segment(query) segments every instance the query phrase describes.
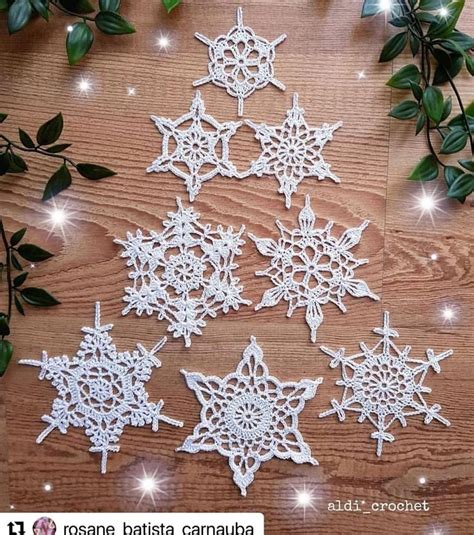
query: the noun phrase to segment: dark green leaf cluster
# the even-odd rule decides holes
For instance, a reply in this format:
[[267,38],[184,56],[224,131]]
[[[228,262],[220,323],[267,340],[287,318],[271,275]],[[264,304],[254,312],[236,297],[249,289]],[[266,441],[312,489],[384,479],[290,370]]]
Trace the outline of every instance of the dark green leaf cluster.
[[[72,179],[70,168],[74,169],[82,176],[91,180],[97,180],[115,175],[114,171],[99,165],[87,163],[77,163],[62,153],[72,145],[65,143],[57,143],[63,130],[63,118],[61,112],[40,127],[37,132],[35,141],[28,133],[19,128],[19,143],[13,142],[0,132],[0,176],[9,173],[21,173],[28,169],[27,163],[17,152],[35,153],[55,159],[59,159],[61,163],[59,167],[48,180],[43,195],[43,201],[48,200],[67,188],[71,185]],[[0,123],[6,119],[7,115],[0,113]]]
[[27,229],[23,228],[12,234],[8,240],[0,218],[0,229],[1,239],[5,253],[5,261],[0,263],[0,279],[5,274],[8,287],[8,312],[0,312],[0,377],[5,373],[13,353],[13,345],[7,338],[10,334],[10,327],[13,305],[21,315],[25,315],[24,304],[39,307],[48,307],[60,304],[57,299],[44,289],[32,286],[25,285],[29,274],[22,264],[24,260],[30,265],[45,261],[53,256],[51,253],[34,244],[22,242]]
[[[457,30],[456,26],[465,4],[465,0],[393,0],[388,19],[390,24],[400,30],[386,42],[379,57],[381,62],[390,61],[400,55],[408,45],[414,57],[420,57],[420,64],[405,65],[394,74],[387,83],[390,87],[409,91],[412,96],[393,107],[389,115],[400,120],[416,120],[415,134],[425,131],[430,154],[423,158],[408,177],[412,180],[427,181],[436,179],[442,169],[448,189],[448,196],[463,202],[474,190],[474,162],[472,156],[474,152],[473,134],[474,130],[474,102],[466,107],[463,103],[454,79],[465,66],[470,75],[474,75],[474,38]],[[448,165],[441,160],[442,155],[450,155],[464,150],[467,145],[471,149],[471,159],[459,159],[456,166]],[[362,17],[372,16],[381,12],[379,0],[365,0],[362,9]],[[461,113],[453,115],[453,97],[445,98],[439,86],[446,83],[450,85]],[[433,135],[440,137],[440,150],[436,152],[432,139]]]

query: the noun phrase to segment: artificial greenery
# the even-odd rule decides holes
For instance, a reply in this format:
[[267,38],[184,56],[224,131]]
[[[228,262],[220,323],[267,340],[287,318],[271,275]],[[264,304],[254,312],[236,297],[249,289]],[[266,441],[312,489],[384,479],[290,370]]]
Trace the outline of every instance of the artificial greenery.
[[[6,12],[8,30],[10,34],[20,31],[31,21],[39,17],[47,21],[55,11],[59,11],[79,20],[69,27],[66,39],[66,47],[69,63],[73,65],[80,61],[89,51],[94,41],[93,27],[103,33],[110,35],[118,35],[134,33],[136,28],[125,18],[120,13],[121,0],[99,0],[97,6],[89,0],[0,0],[0,12]],[[168,13],[179,4],[181,0],[161,0]]]
[[[40,127],[36,134],[36,142],[25,130],[19,129],[19,141],[13,141],[0,131],[0,176],[9,173],[21,173],[28,170],[27,164],[19,153],[35,153],[53,159],[58,159],[62,163],[49,179],[44,190],[42,200],[48,200],[70,186],[72,181],[71,168],[75,169],[82,176],[91,180],[97,180],[115,175],[114,171],[99,165],[87,163],[77,163],[63,153],[72,145],[68,143],[57,143],[63,129],[63,118],[61,112]],[[4,123],[7,115],[0,112],[0,123]]]
[[[474,102],[466,106],[463,102],[459,91],[454,80],[465,66],[470,75],[474,75],[474,59],[471,53],[474,48],[474,38],[457,30],[456,26],[465,4],[465,0],[392,0],[388,15],[388,22],[400,30],[385,43],[380,56],[380,62],[391,61],[409,46],[413,56],[420,59],[419,65],[410,64],[403,67],[391,77],[387,84],[394,88],[411,91],[412,97],[396,105],[390,112],[390,116],[402,120],[416,119],[415,135],[425,132],[429,153],[418,164],[409,176],[410,180],[427,181],[436,179],[442,170],[448,189],[447,196],[463,202],[474,190],[474,144],[473,140],[474,126]],[[364,0],[361,17],[366,17],[378,14],[382,11],[380,0]],[[450,165],[443,161],[443,156],[457,153],[465,149],[466,145],[470,147],[471,159],[458,159],[457,165]],[[452,96],[445,99],[439,86],[447,83],[451,87],[460,110],[459,114],[452,114]],[[440,150],[435,149],[434,136],[440,137]]]
[[24,304],[40,307],[47,307],[61,304],[58,300],[45,290],[41,288],[25,286],[29,273],[22,265],[23,260],[30,262],[30,267],[37,263],[51,258],[53,254],[33,244],[27,243],[21,243],[25,235],[27,229],[23,228],[15,232],[8,239],[1,218],[0,220],[0,234],[5,253],[5,259],[0,264],[0,280],[5,274],[8,290],[7,312],[0,312],[0,377],[5,373],[13,353],[13,345],[7,338],[10,334],[10,325],[14,306],[21,315],[25,315]]

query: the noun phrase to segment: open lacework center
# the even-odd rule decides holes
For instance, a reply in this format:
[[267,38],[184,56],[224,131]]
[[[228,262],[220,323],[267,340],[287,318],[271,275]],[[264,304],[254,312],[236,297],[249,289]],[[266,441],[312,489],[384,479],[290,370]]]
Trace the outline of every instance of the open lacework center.
[[407,426],[407,417],[424,414],[424,422],[428,424],[435,419],[447,426],[451,423],[439,414],[441,406],[437,404],[429,406],[422,395],[431,392],[430,388],[422,386],[430,367],[438,374],[441,370],[439,362],[453,354],[452,349],[435,356],[433,349],[427,349],[427,361],[409,358],[411,346],[399,349],[392,339],[398,337],[398,332],[389,326],[389,313],[385,311],[383,328],[377,328],[373,331],[383,338],[370,350],[364,343],[360,343],[361,353],[346,357],[344,348],[334,351],[325,347],[320,348],[331,357],[330,367],[334,368],[341,365],[342,379],[336,383],[344,388],[341,401],[332,400],[332,409],[322,413],[321,418],[336,413],[340,421],[344,420],[348,410],[359,414],[358,422],[363,422],[367,419],[378,431],[371,433],[371,438],[377,440],[376,454],[381,457],[384,442],[393,442],[396,438],[387,430],[397,420],[403,427]]
[[250,120],[245,121],[255,132],[256,139],[260,142],[262,151],[258,159],[253,162],[247,172],[242,176],[255,175],[259,176],[266,175],[275,176],[279,184],[279,193],[285,195],[285,202],[286,208],[290,208],[292,195],[297,191],[297,187],[303,179],[309,177],[321,180],[328,178],[336,182],[340,182],[339,178],[331,172],[331,166],[324,161],[322,151],[327,142],[333,139],[333,132],[342,126],[342,121],[332,125],[324,123],[321,128],[310,128],[304,118],[304,109],[298,106],[298,95],[296,92],[293,97],[293,107],[287,111],[287,116],[282,125],[273,127],[266,124],[258,124]]
[[158,431],[159,421],[181,427],[183,423],[160,414],[164,402],[153,403],[148,401],[148,394],[145,389],[145,384],[150,380],[152,368],[161,366],[160,361],[154,356],[164,344],[164,339],[148,352],[141,344],[137,344],[137,350],[131,352],[118,352],[108,332],[114,327],[110,324],[100,325],[100,304],[96,303],[95,324],[93,328],[83,327],[85,336],[75,357],[71,359],[66,356],[48,357],[47,351],[43,351],[41,360],[21,360],[20,364],[35,366],[40,368],[39,379],[48,379],[57,390],[59,396],[53,401],[51,413],[41,418],[49,426],[37,437],[37,443],[41,443],[55,428],[65,435],[70,426],[83,428],[92,445],[88,451],[101,454],[101,472],[106,473],[108,455],[112,452],[118,452],[120,448],[118,443],[126,425],[138,427],[152,424],[152,431]]
[[236,168],[229,159],[229,143],[231,138],[236,132],[241,122],[230,122],[219,123],[210,115],[205,113],[205,106],[198,90],[190,106],[190,111],[174,121],[163,117],[151,116],[162,137],[162,152],[147,169],[147,172],[171,172],[184,181],[191,201],[198,195],[203,183],[211,179],[218,174],[227,177],[234,177],[238,175]]
[[251,342],[244,352],[243,357],[236,370],[225,377],[205,376],[200,373],[183,371],[188,387],[193,390],[202,406],[200,423],[195,427],[193,434],[187,437],[179,451],[194,453],[201,451],[216,451],[228,459],[234,481],[244,496],[262,462],[267,461],[274,457],[291,460],[299,464],[304,463],[318,464],[298,429],[298,415],[303,409],[306,401],[314,397],[321,378],[315,381],[304,379],[298,382],[282,382],[270,375],[267,367],[263,362],[263,353],[253,336]]
[[122,314],[127,314],[134,309],[138,315],[157,313],[159,319],[169,321],[168,331],[173,333],[173,337],[184,337],[186,347],[191,346],[191,335],[196,334],[200,335],[208,317],[215,317],[218,311],[228,312],[231,308],[237,311],[241,304],[247,305],[251,303],[241,297],[242,287],[233,272],[239,267],[235,262],[235,257],[241,254],[241,247],[245,242],[241,239],[245,226],[235,233],[232,227],[225,229],[219,225],[215,231],[210,226],[199,223],[199,215],[190,208],[183,208],[181,200],[177,199],[178,211],[168,213],[169,219],[163,222],[164,231],[160,233],[152,232],[146,237],[139,229],[135,235],[127,233],[127,240],[116,240],[124,249],[121,256],[127,258],[127,266],[133,268],[129,276],[133,281],[133,286],[125,289],[126,294],[124,300],[127,304]]
[[266,270],[257,272],[258,276],[268,276],[274,286],[265,292],[260,303],[256,306],[256,310],[277,305],[282,299],[288,303],[287,317],[291,317],[296,308],[306,307],[306,320],[311,332],[311,340],[315,342],[318,328],[323,320],[322,305],[334,303],[343,313],[347,310],[341,299],[348,293],[355,297],[369,297],[375,300],[379,299],[368,287],[364,281],[354,278],[355,269],[369,261],[365,259],[356,259],[349,250],[359,243],[363,232],[369,222],[365,221],[359,227],[347,229],[338,240],[332,235],[331,230],[334,223],[330,222],[323,228],[315,228],[316,217],[310,205],[310,197],[306,196],[305,206],[299,214],[299,228],[290,231],[277,220],[276,224],[280,232],[279,242],[266,238],[258,238],[249,234],[261,254],[270,258],[270,265]]
[[244,110],[244,100],[257,90],[265,87],[270,83],[282,90],[286,87],[274,77],[274,71],[275,47],[286,39],[286,34],[281,35],[272,42],[256,35],[253,29],[243,24],[243,9],[239,7],[237,11],[237,25],[231,28],[226,35],[221,35],[213,40],[197,32],[194,36],[209,47],[208,75],[194,82],[194,87],[210,82],[219,87],[225,88],[228,94],[238,99],[238,115],[242,117]]

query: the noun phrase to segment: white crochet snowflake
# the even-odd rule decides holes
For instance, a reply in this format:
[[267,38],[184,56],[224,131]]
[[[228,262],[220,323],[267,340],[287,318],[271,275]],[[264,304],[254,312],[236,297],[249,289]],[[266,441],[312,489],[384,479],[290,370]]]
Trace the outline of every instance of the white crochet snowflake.
[[166,319],[169,323],[168,330],[175,338],[184,336],[186,348],[191,346],[191,334],[202,334],[201,328],[205,326],[207,317],[215,317],[218,311],[228,312],[230,308],[237,310],[241,304],[248,305],[252,302],[242,299],[241,294],[243,289],[238,278],[234,277],[233,271],[239,267],[235,262],[235,256],[241,255],[241,246],[245,243],[241,238],[245,227],[234,233],[232,226],[225,229],[219,225],[216,230],[212,230],[211,225],[199,223],[200,215],[191,208],[184,209],[179,198],[177,198],[178,212],[168,212],[169,219],[163,222],[164,231],[160,233],[152,232],[146,237],[139,229],[135,235],[127,233],[127,240],[114,240],[125,248],[121,256],[127,258],[127,265],[134,268],[128,277],[133,280],[133,287],[126,287],[124,301],[129,303],[123,311],[124,315],[134,309],[138,315],[158,313],[158,320]]
[[285,194],[285,202],[286,208],[290,208],[292,194],[296,192],[299,184],[304,178],[311,177],[320,180],[329,178],[338,183],[340,179],[330,171],[331,166],[324,161],[322,151],[326,143],[333,139],[333,132],[342,126],[342,121],[332,125],[324,123],[321,128],[310,128],[304,118],[304,109],[298,106],[298,95],[296,92],[293,97],[293,107],[287,111],[287,117],[281,125],[275,127],[264,124],[257,124],[250,120],[245,120],[246,124],[255,130],[255,137],[261,143],[262,151],[258,159],[252,162],[249,170],[241,178],[250,175],[268,175],[275,176],[279,183],[279,193]]
[[358,423],[363,422],[367,419],[377,430],[370,437],[377,440],[376,455],[381,456],[384,442],[393,442],[396,438],[387,430],[397,420],[403,427],[407,427],[407,417],[419,415],[424,415],[424,424],[430,424],[434,418],[448,427],[451,423],[439,414],[441,407],[438,403],[429,407],[422,394],[431,393],[431,388],[422,385],[430,368],[439,374],[441,370],[439,362],[453,354],[453,350],[447,350],[436,356],[432,349],[426,349],[427,361],[410,358],[411,346],[399,349],[392,339],[398,337],[398,332],[389,326],[389,313],[385,311],[383,328],[375,328],[374,332],[383,338],[370,350],[364,343],[360,343],[361,352],[346,358],[344,347],[334,351],[324,347],[320,348],[331,357],[330,368],[341,366],[342,379],[335,383],[344,387],[341,403],[334,399],[330,402],[333,408],[321,414],[320,418],[336,413],[340,421],[345,421],[346,411],[359,412]]
[[262,89],[270,83],[285,91],[285,86],[274,77],[274,69],[275,47],[286,39],[286,35],[282,34],[272,42],[256,35],[253,29],[243,24],[243,12],[240,6],[237,10],[237,25],[233,26],[226,35],[219,35],[214,41],[199,33],[195,33],[195,37],[209,47],[208,75],[194,82],[194,87],[210,82],[219,87],[225,88],[228,94],[238,99],[238,115],[242,117],[244,109],[244,100],[258,89]]
[[306,401],[313,398],[322,379],[313,380],[303,379],[298,382],[282,382],[270,375],[267,367],[263,362],[263,352],[256,342],[255,337],[251,337],[251,342],[245,350],[236,371],[223,378],[183,371],[188,387],[193,390],[202,407],[201,414],[201,421],[195,428],[193,434],[187,437],[179,451],[194,453],[201,451],[216,451],[228,459],[229,465],[234,474],[233,479],[244,497],[256,473],[262,463],[276,457],[280,459],[289,459],[298,464],[307,463],[318,465],[317,461],[312,457],[310,448],[305,442],[298,428],[298,415],[303,409]]
[[164,337],[152,350],[147,351],[141,344],[137,344],[137,350],[131,352],[118,352],[108,332],[113,328],[112,324],[100,325],[100,303],[96,303],[95,324],[93,328],[82,327],[85,336],[75,357],[62,356],[48,357],[47,351],[43,351],[41,360],[21,360],[20,364],[40,367],[39,380],[48,379],[57,390],[59,396],[53,401],[51,413],[41,418],[48,426],[38,437],[36,441],[39,445],[56,428],[64,435],[70,426],[83,428],[91,443],[90,452],[101,454],[101,472],[105,474],[109,452],[119,452],[120,447],[118,443],[126,425],[140,427],[151,424],[154,432],[158,431],[159,421],[180,427],[184,424],[161,414],[163,399],[156,403],[149,402],[147,393],[144,385],[150,380],[152,368],[161,366],[161,362],[154,356],[167,341]]
[[163,135],[162,146],[162,154],[147,168],[147,172],[165,172],[169,171],[185,181],[190,201],[194,200],[202,187],[202,183],[211,179],[218,174],[227,177],[234,177],[239,175],[233,163],[229,159],[229,145],[230,139],[236,132],[241,122],[228,122],[220,123],[210,115],[205,113],[205,106],[199,91],[197,91],[190,107],[190,111],[174,121],[163,117],[151,116],[159,131]]
[[278,242],[265,238],[258,238],[251,234],[248,235],[255,243],[260,253],[271,258],[269,267],[264,271],[255,272],[259,276],[268,276],[275,286],[265,292],[260,303],[256,306],[256,310],[277,305],[282,299],[288,302],[287,317],[291,317],[296,308],[306,307],[306,321],[311,331],[311,341],[315,342],[318,328],[323,320],[322,305],[332,302],[345,314],[346,308],[342,301],[347,292],[355,297],[369,297],[375,300],[379,300],[378,296],[372,293],[364,281],[354,278],[354,269],[369,262],[365,259],[356,259],[349,250],[360,242],[362,232],[370,222],[364,221],[359,227],[347,229],[338,240],[331,235],[332,221],[328,222],[324,228],[315,228],[316,216],[311,208],[309,194],[305,200],[305,206],[299,214],[299,228],[289,231],[278,219],[276,223],[281,235]]

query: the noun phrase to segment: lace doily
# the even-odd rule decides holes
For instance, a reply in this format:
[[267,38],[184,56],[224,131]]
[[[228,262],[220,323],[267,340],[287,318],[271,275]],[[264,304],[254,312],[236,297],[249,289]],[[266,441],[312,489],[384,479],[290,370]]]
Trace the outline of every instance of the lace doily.
[[148,395],[144,385],[150,380],[152,368],[161,366],[161,362],[154,356],[166,342],[164,337],[152,350],[147,351],[141,344],[137,344],[137,350],[130,352],[118,352],[108,332],[113,328],[112,324],[100,325],[100,303],[96,303],[95,324],[93,328],[83,327],[82,331],[85,335],[76,356],[71,359],[67,356],[48,357],[47,351],[43,351],[41,360],[21,360],[20,364],[40,367],[39,380],[48,379],[57,390],[58,395],[52,404],[52,409],[50,415],[45,415],[41,418],[48,426],[35,440],[39,444],[56,428],[64,435],[70,426],[83,428],[91,443],[90,452],[101,454],[101,472],[105,474],[109,452],[119,452],[120,447],[118,443],[126,425],[138,427],[152,424],[152,430],[157,432],[160,420],[174,426],[182,427],[183,423],[160,414],[164,402],[153,403],[148,401]]
[[280,459],[289,459],[299,464],[304,463],[318,464],[298,429],[298,415],[303,409],[306,401],[313,398],[322,379],[313,380],[303,379],[298,382],[282,382],[270,375],[267,367],[263,362],[263,353],[253,336],[251,342],[244,352],[243,357],[236,370],[223,378],[183,371],[188,387],[193,390],[202,407],[201,414],[201,421],[195,428],[193,434],[187,437],[179,451],[194,453],[201,451],[215,451],[227,458],[233,474],[233,479],[244,497],[256,473],[262,463],[276,457]]
[[331,166],[324,161],[322,151],[326,143],[333,139],[333,132],[342,126],[342,121],[332,125],[324,123],[321,128],[310,128],[304,118],[304,109],[298,106],[298,96],[296,92],[293,97],[293,107],[287,111],[287,117],[281,125],[275,127],[264,124],[257,124],[250,120],[245,121],[255,132],[256,139],[260,142],[262,151],[258,159],[252,162],[250,169],[244,176],[255,174],[259,177],[266,175],[275,176],[279,183],[279,193],[284,194],[286,208],[290,208],[292,194],[296,192],[299,184],[304,178],[311,177],[321,180],[329,178],[338,183],[340,179],[330,171]]
[[243,12],[240,6],[237,10],[237,25],[231,28],[226,35],[219,35],[214,41],[199,33],[195,33],[195,37],[209,47],[208,75],[194,82],[194,87],[210,82],[219,87],[225,88],[228,94],[238,99],[238,115],[242,117],[244,109],[244,100],[257,90],[265,87],[270,83],[284,91],[286,87],[274,77],[274,69],[275,47],[286,39],[286,35],[282,34],[272,42],[256,35],[253,29],[243,24]]
[[191,334],[200,335],[208,317],[215,317],[218,311],[228,312],[230,308],[237,310],[241,304],[249,305],[252,301],[244,300],[240,295],[243,290],[233,273],[239,266],[235,262],[235,256],[241,255],[241,247],[245,242],[241,238],[246,226],[234,233],[232,226],[225,229],[219,225],[216,230],[212,230],[211,225],[199,223],[200,215],[191,208],[184,209],[179,198],[177,198],[178,212],[168,212],[169,219],[163,222],[164,231],[160,233],[152,232],[146,237],[139,229],[135,235],[127,233],[127,240],[114,240],[124,248],[121,256],[127,258],[127,265],[133,268],[129,276],[133,281],[133,287],[126,287],[124,301],[128,303],[123,312],[124,316],[134,309],[139,317],[145,312],[148,316],[157,311],[159,321],[164,319],[169,322],[168,331],[173,333],[174,338],[184,337],[186,347],[191,346]]
[[321,414],[320,418],[336,413],[340,421],[345,421],[346,411],[359,413],[358,422],[363,422],[367,419],[378,431],[371,433],[371,438],[377,440],[376,454],[381,457],[384,442],[393,442],[396,438],[387,430],[397,420],[403,427],[407,427],[407,417],[419,415],[424,415],[424,423],[429,424],[435,419],[447,426],[451,423],[439,414],[441,407],[438,403],[429,407],[422,394],[430,393],[431,389],[423,385],[426,375],[431,367],[438,374],[441,370],[439,362],[453,354],[453,350],[447,350],[436,356],[432,348],[426,351],[427,361],[410,358],[411,346],[399,349],[392,339],[398,337],[398,332],[389,326],[389,313],[385,311],[383,328],[375,328],[374,332],[383,338],[370,350],[364,343],[360,343],[361,353],[346,357],[344,347],[334,351],[325,347],[320,348],[331,357],[330,367],[335,368],[341,366],[342,380],[337,381],[337,385],[344,387],[341,403],[334,399],[330,402],[333,408]]
[[268,276],[275,286],[265,292],[260,303],[256,306],[256,310],[277,305],[282,299],[288,302],[287,317],[291,317],[296,308],[306,307],[306,321],[311,331],[311,340],[315,343],[317,330],[323,320],[322,305],[332,302],[345,314],[346,308],[342,301],[347,292],[355,297],[369,297],[375,300],[379,300],[378,296],[372,293],[365,282],[354,278],[354,269],[369,262],[365,259],[356,259],[349,250],[360,242],[362,232],[370,221],[364,221],[359,227],[347,229],[338,240],[331,235],[332,221],[328,222],[324,228],[315,228],[316,216],[311,208],[309,194],[305,199],[305,206],[299,214],[299,228],[289,231],[278,219],[276,223],[281,235],[278,242],[265,238],[258,238],[251,234],[248,235],[255,243],[260,253],[271,258],[270,265],[265,271],[255,272],[259,276]]
[[229,159],[229,145],[230,139],[236,132],[241,122],[228,122],[220,123],[210,115],[205,113],[205,106],[199,91],[197,91],[190,107],[190,111],[174,121],[163,117],[150,116],[163,137],[162,144],[162,154],[147,168],[147,172],[170,172],[184,180],[191,203],[195,198],[201,189],[202,183],[211,179],[218,174],[229,178],[238,176],[237,170]]

